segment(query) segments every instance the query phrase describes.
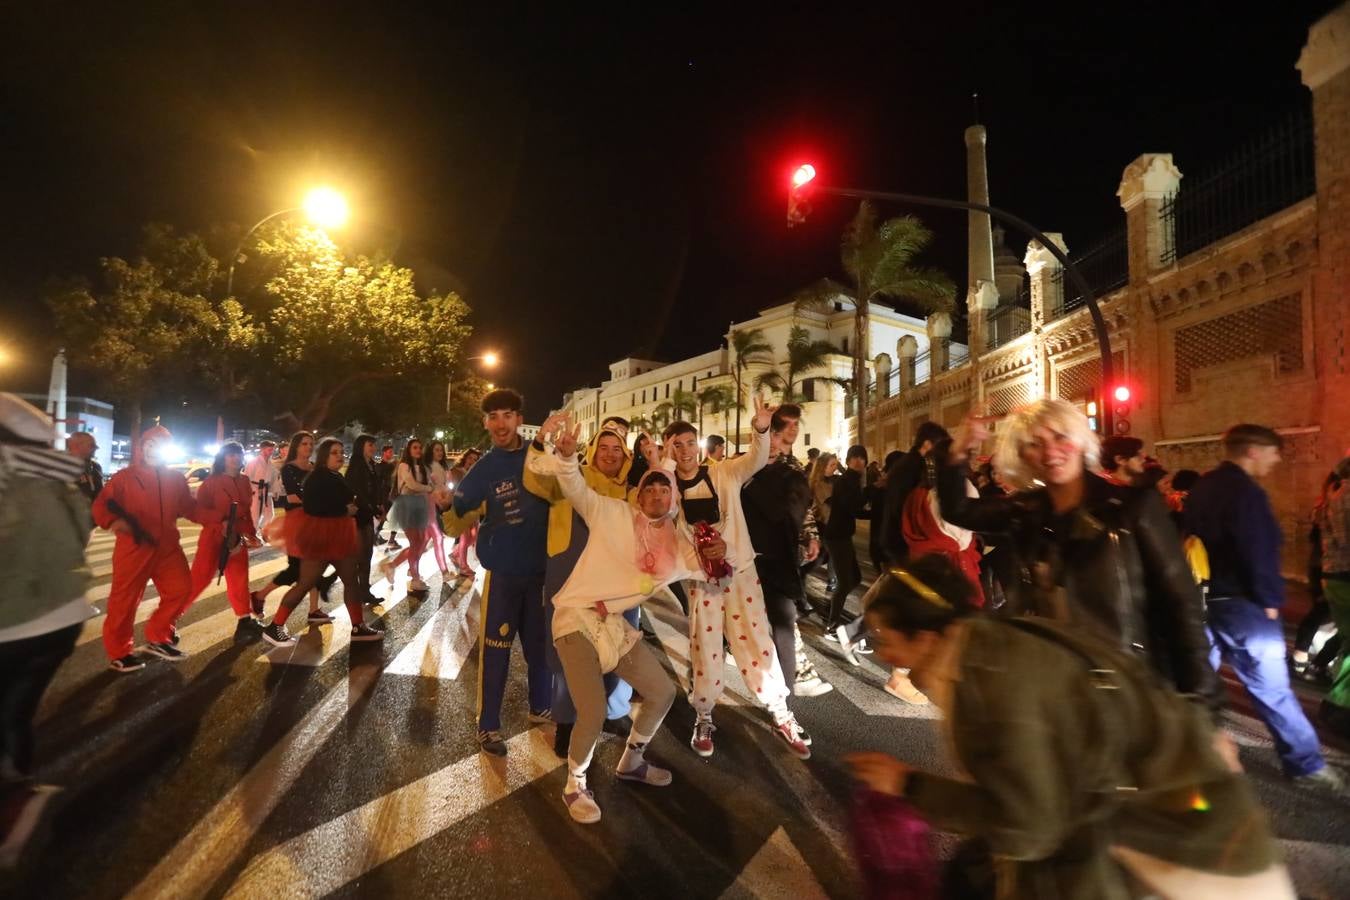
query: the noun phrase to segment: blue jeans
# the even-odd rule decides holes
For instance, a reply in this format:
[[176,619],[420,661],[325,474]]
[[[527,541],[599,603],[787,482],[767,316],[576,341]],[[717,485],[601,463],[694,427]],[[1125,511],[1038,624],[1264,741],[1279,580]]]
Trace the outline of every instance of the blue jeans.
[[1260,717],[1270,731],[1286,775],[1296,776],[1314,773],[1325,766],[1316,732],[1309,722],[1291,688],[1287,666],[1287,651],[1281,621],[1269,619],[1264,608],[1243,596],[1207,602],[1207,628],[1211,644],[1210,662],[1217,670],[1221,659],[1228,663],[1248,692]]

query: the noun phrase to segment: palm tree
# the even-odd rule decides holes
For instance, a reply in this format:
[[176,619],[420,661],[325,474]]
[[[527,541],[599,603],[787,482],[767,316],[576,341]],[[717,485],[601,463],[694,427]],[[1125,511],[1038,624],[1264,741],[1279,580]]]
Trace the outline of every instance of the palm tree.
[[654,408],[651,414],[650,419],[653,429],[660,429],[669,425],[672,420],[673,407],[671,401],[663,401]]
[[732,349],[735,356],[736,388],[736,438],[735,442],[736,452],[740,451],[739,439],[741,430],[741,411],[744,406],[744,372],[750,363],[765,362],[772,362],[772,347],[764,338],[762,328],[732,332]]
[[812,338],[807,328],[793,324],[787,344],[787,355],[782,371],[776,368],[761,373],[755,380],[756,389],[767,387],[780,393],[783,402],[797,402],[803,398],[795,389],[805,373],[826,366],[829,356],[840,351],[827,340]]
[[671,410],[673,419],[680,419],[687,420],[693,418],[698,408],[698,396],[692,392],[678,389],[672,394],[670,401]]
[[635,434],[645,431],[650,432],[654,426],[650,419],[645,416],[638,416],[629,420],[629,427],[631,432]]
[[870,305],[875,300],[909,301],[930,312],[951,312],[957,288],[946,274],[938,270],[914,265],[914,258],[931,243],[932,232],[913,216],[896,217],[878,224],[875,208],[865,200],[843,235],[841,246],[841,266],[851,282],[848,286],[826,278],[802,292],[797,302],[799,307],[816,307],[841,295],[852,301],[854,309],[853,383],[856,387],[858,443],[865,445],[867,386],[866,367],[870,354],[869,327]]
[[705,388],[697,394],[699,427],[700,434],[704,434],[703,423],[703,413],[706,406],[714,414],[721,412],[724,417],[724,432],[726,428],[726,422],[731,406],[735,401],[735,394],[728,385],[718,385]]

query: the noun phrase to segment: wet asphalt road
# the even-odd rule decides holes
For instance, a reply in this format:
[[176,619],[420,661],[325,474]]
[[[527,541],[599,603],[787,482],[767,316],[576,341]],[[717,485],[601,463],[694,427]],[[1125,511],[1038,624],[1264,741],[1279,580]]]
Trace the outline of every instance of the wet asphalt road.
[[[717,715],[717,754],[700,760],[686,746],[694,713],[681,698],[651,748],[651,757],[673,769],[676,782],[666,789],[636,786],[611,777],[623,744],[608,735],[597,750],[590,781],[605,818],[589,828],[571,822],[560,799],[566,772],[551,751],[552,728],[527,725],[522,660],[517,652],[503,716],[511,753],[505,762],[480,755],[475,742],[477,601],[472,583],[431,578],[428,595],[407,595],[402,572],[395,585],[381,584],[384,644],[349,645],[340,602],[329,604],[339,622],[308,631],[294,650],[233,643],[234,619],[222,594],[209,591],[179,623],[189,660],[177,665],[157,661],[133,676],[106,671],[95,618],[46,697],[38,720],[42,780],[65,786],[47,845],[0,884],[6,896],[27,897],[775,897],[853,897],[860,891],[849,855],[846,811],[851,785],[839,758],[854,749],[888,750],[918,766],[944,770],[946,764],[932,709],[906,706],[880,690],[887,673],[868,656],[857,669],[836,655],[813,622],[803,628],[812,655],[834,692],[792,701],[798,717],[814,736],[813,759],[799,762],[769,733],[767,714],[733,694]],[[1350,897],[1350,803],[1292,789],[1281,779],[1268,737],[1238,702],[1228,719],[1257,790],[1269,809],[1303,897]],[[687,646],[677,608],[650,609],[654,648],[676,678],[683,670]],[[255,587],[284,563],[269,550],[254,559]],[[97,535],[89,553],[101,586],[107,582],[106,541]],[[1333,761],[1350,765],[1344,750],[1332,748]],[[184,531],[184,543],[195,548],[195,529]],[[1310,705],[1316,692],[1300,687]]]

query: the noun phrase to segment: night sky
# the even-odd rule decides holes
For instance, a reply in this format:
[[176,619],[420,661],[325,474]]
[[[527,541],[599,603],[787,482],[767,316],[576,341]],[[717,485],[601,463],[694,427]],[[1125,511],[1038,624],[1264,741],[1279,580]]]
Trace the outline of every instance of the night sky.
[[[838,267],[837,238],[854,208],[846,201],[820,200],[806,228],[784,228],[785,184],[793,164],[812,160],[828,183],[964,197],[963,129],[975,119],[971,94],[978,90],[980,121],[988,128],[991,199],[1083,249],[1124,221],[1115,194],[1122,168],[1142,152],[1172,152],[1183,173],[1196,177],[1224,160],[1226,149],[1308,99],[1294,66],[1310,25],[1334,2],[1267,4],[1259,14],[1234,3],[1081,3],[1037,13],[1017,4],[942,3],[845,7],[853,4],[752,5],[634,4],[641,12],[593,13],[589,4],[495,5],[490,15],[460,4],[144,4],[32,4],[2,12],[0,186],[6,223],[0,247],[0,338],[19,361],[0,374],[5,389],[45,388],[47,360],[31,348],[51,335],[37,300],[44,278],[92,270],[98,255],[131,253],[144,222],[161,219],[189,229],[230,221],[246,224],[294,202],[307,184],[326,181],[349,193],[359,222],[336,238],[357,247],[391,246],[427,289],[457,288],[474,308],[474,353],[498,348],[508,361],[495,380],[521,388],[537,421],[568,387],[599,383],[612,360],[634,353],[673,359],[713,349],[729,321],[746,318]],[[919,210],[938,234],[930,261],[965,282],[964,216]]]

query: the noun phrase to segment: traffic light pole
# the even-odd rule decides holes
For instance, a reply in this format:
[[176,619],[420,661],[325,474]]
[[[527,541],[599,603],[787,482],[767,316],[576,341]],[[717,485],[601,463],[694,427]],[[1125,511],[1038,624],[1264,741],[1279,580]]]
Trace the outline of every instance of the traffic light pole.
[[812,185],[810,191],[854,199],[886,201],[914,205],[982,212],[1010,225],[1037,241],[1063,265],[1067,276],[1082,293],[1091,316],[1097,338],[1101,360],[1102,398],[1101,413],[1104,435],[1114,434],[1114,411],[1109,394],[1114,378],[1109,334],[1094,293],[1087,282],[1065,252],[1032,224],[1021,218],[998,208],[976,203],[917,195],[848,188],[840,188]]

